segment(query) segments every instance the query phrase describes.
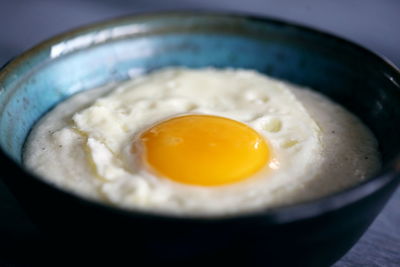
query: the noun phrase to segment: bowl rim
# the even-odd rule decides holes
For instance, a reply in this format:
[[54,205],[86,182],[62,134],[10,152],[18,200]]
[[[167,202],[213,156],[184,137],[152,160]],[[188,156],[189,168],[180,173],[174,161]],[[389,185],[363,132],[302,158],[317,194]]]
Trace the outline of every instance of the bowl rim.
[[[200,222],[204,223],[225,222],[234,220],[253,219],[262,218],[263,222],[275,224],[287,223],[322,215],[333,211],[356,202],[378,191],[392,182],[400,183],[400,152],[396,155],[395,159],[376,175],[360,183],[330,195],[313,200],[287,206],[254,210],[248,212],[206,216],[208,215],[180,215],[143,210],[135,208],[129,209],[111,205],[95,200],[91,200],[53,185],[49,182],[35,174],[9,157],[5,151],[0,146],[0,158],[7,165],[11,164],[16,173],[33,179],[49,189],[63,195],[73,201],[86,206],[129,217],[141,217],[166,221],[175,220],[190,222]],[[39,43],[8,62],[0,68],[0,85],[5,82],[10,74],[24,64],[25,61],[47,48],[59,43],[90,32],[97,29],[121,25],[125,22],[134,24],[146,20],[177,17],[181,16],[190,17],[207,17],[224,18],[256,21],[267,24],[274,24],[280,26],[289,26],[301,31],[315,34],[344,44],[364,53],[392,69],[400,79],[400,70],[390,61],[385,57],[358,44],[336,35],[319,29],[283,19],[267,16],[242,12],[198,10],[187,10],[171,11],[162,11],[137,13],[99,21],[71,29]],[[0,93],[5,89],[0,86]]]

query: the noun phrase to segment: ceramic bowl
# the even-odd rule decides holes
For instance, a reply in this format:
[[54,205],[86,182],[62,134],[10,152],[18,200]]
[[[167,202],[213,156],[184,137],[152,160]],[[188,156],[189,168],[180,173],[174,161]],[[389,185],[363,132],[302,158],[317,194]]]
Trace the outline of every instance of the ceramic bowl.
[[[326,266],[336,261],[355,243],[381,210],[399,183],[400,161],[396,159],[400,151],[400,140],[398,136],[400,121],[400,72],[393,65],[375,54],[355,44],[319,31],[285,22],[264,18],[240,15],[184,12],[131,16],[85,27],[63,34],[44,42],[18,57],[2,68],[0,75],[0,141],[2,169],[8,172],[0,175],[31,218],[54,243],[55,251],[63,251],[69,258],[81,254],[91,261],[102,260],[107,254],[112,259],[146,260],[148,264],[165,263],[238,263],[268,266]],[[117,208],[84,199],[52,186],[29,171],[22,164],[23,146],[31,128],[44,114],[61,101],[78,92],[113,82],[125,80],[132,76],[166,66],[250,68],[271,76],[309,87],[326,95],[356,114],[373,131],[379,142],[384,166],[376,177],[342,192],[313,201],[292,206],[221,218],[184,218]]]

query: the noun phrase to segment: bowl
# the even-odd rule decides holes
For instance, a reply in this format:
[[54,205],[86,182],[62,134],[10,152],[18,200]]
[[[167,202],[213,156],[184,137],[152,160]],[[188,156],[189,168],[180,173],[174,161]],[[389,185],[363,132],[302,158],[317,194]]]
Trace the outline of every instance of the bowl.
[[[294,266],[326,266],[332,264],[349,250],[376,217],[399,183],[400,162],[398,158],[400,147],[398,133],[400,122],[400,72],[389,62],[364,48],[334,36],[302,26],[271,19],[236,14],[182,12],[178,13],[163,13],[126,17],[88,26],[60,35],[42,43],[18,57],[2,68],[0,75],[0,142],[2,167],[8,171],[2,178],[32,220],[52,242],[53,252],[45,255],[64,255],[63,260],[81,254],[92,262],[96,260],[103,261],[107,254],[112,259],[146,260],[148,264],[166,263],[183,264],[203,264],[232,262],[250,265]],[[379,174],[365,182],[338,193],[313,201],[290,206],[231,216],[206,218],[169,216],[135,210],[130,211],[82,198],[51,185],[25,168],[22,163],[24,142],[36,121],[59,102],[78,92],[113,82],[117,82],[165,66],[250,68],[274,77],[313,88],[339,103],[357,115],[372,130],[379,142],[384,167]]]

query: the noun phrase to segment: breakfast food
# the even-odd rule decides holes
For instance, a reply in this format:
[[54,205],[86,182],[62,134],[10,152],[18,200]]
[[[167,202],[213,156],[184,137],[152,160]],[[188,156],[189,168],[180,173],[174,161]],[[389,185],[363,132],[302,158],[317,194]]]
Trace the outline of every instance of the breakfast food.
[[270,78],[250,70],[216,69],[210,68],[197,70],[181,68],[168,68],[116,85],[90,90],[72,97],[59,105],[42,119],[33,130],[26,144],[24,159],[26,166],[56,185],[83,196],[122,207],[185,215],[220,215],[245,212],[302,202],[337,192],[360,182],[374,174],[381,167],[376,141],[371,133],[355,116],[318,93],[281,81]]

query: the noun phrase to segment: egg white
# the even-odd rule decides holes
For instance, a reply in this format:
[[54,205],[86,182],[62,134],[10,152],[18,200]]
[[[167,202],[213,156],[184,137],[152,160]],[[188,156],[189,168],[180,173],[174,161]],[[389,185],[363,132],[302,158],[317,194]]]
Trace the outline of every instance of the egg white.
[[[345,120],[337,122],[337,130],[347,127],[347,121],[357,122],[353,128],[359,136],[354,137],[362,140],[361,145],[356,141],[344,142],[346,155],[361,158],[367,153],[370,159],[368,164],[361,160],[355,160],[358,174],[352,174],[348,182],[335,182],[332,176],[329,184],[316,192],[310,190],[317,181],[325,180],[326,171],[325,166],[329,165],[332,148],[324,142],[324,136],[328,135],[315,119],[322,110],[312,113],[298,99],[309,93],[293,85],[270,78],[250,70],[215,69],[211,68],[196,70],[180,68],[168,68],[116,85],[115,89],[99,98],[95,97],[108,89],[100,89],[80,94],[65,102],[47,116],[34,130],[27,145],[25,161],[28,166],[60,186],[89,197],[128,208],[139,208],[161,212],[180,214],[197,214],[204,215],[243,212],[298,202],[333,192],[367,177],[379,167],[379,158],[375,140],[368,130],[352,115],[323,98],[316,99],[313,92],[308,98],[324,103],[329,109],[339,109],[344,115]],[[136,135],[154,123],[182,114],[207,114],[225,117],[245,123],[261,134],[272,147],[276,159],[255,175],[240,183],[216,187],[203,187],[180,184],[162,177],[156,177],[139,165],[134,164],[136,155],[131,152],[132,143]],[[355,164],[344,164],[342,174],[348,174]],[[62,116],[61,122],[53,123]],[[322,121],[325,127],[331,125]]]

